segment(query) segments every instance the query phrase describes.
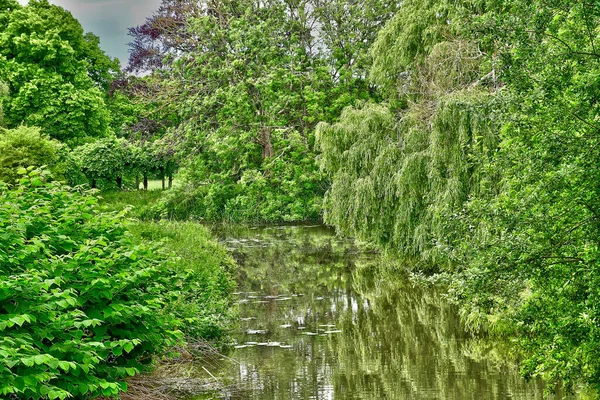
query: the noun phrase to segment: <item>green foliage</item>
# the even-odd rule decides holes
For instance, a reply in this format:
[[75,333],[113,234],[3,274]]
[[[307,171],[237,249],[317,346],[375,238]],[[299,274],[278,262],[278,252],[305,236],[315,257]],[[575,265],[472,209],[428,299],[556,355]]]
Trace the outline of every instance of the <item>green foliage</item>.
[[[311,149],[311,127],[317,120],[331,118],[324,114],[326,97],[320,95],[330,79],[324,66],[314,65],[315,73],[304,73],[310,65],[310,60],[303,50],[304,44],[300,37],[285,38],[284,29],[296,30],[280,5],[271,3],[265,7],[245,5],[241,12],[232,16],[222,27],[214,17],[208,16],[197,19],[194,32],[201,37],[214,36],[221,38],[224,44],[213,41],[214,50],[192,53],[178,62],[177,68],[198,82],[193,89],[202,93],[201,100],[195,93],[187,93],[184,102],[185,115],[202,115],[201,119],[194,118],[183,123],[184,132],[189,132],[188,144],[204,150],[195,157],[187,175],[195,197],[205,192],[204,198],[192,199],[202,204],[193,211],[201,211],[200,217],[211,219],[283,219],[306,219],[311,217],[310,212],[315,206],[311,204],[302,204],[299,215],[285,208],[299,208],[292,204],[295,197],[313,199],[315,192],[310,190],[318,186],[319,176],[316,166],[307,163],[314,155]],[[307,189],[292,166],[296,161],[308,167],[301,173],[309,184]],[[216,55],[222,53],[225,45],[233,49],[225,58]],[[281,163],[290,164],[291,168],[282,167]],[[294,187],[284,186],[291,180]]]
[[171,283],[172,287],[181,293],[177,300],[169,304],[167,310],[185,323],[180,329],[189,337],[197,339],[221,339],[230,327],[232,312],[230,294],[234,288],[233,276],[235,263],[225,248],[214,241],[208,229],[200,224],[188,222],[162,222],[158,223],[140,222],[130,226],[136,240],[151,243],[164,240],[165,249],[170,253],[176,255],[177,259],[173,266],[179,280]]
[[139,182],[140,175],[144,179],[145,185],[150,176],[156,176],[163,179],[168,176],[171,184],[177,165],[174,155],[169,150],[164,148],[161,141],[152,142],[138,141],[129,141],[111,137],[102,139],[80,146],[73,150],[72,155],[79,170],[89,181],[94,189],[99,185],[104,188],[123,188],[124,180],[128,178]]
[[524,1],[455,2],[417,0],[403,3],[397,16],[382,30],[372,50],[374,61],[372,76],[385,92],[391,106],[370,104],[345,111],[339,123],[320,125],[318,139],[322,150],[321,167],[333,181],[325,202],[325,218],[346,232],[360,236],[408,258],[416,268],[445,268],[456,273],[450,294],[461,304],[465,322],[472,328],[509,336],[523,354],[522,371],[526,376],[540,376],[571,391],[580,384],[600,389],[598,354],[598,210],[595,204],[600,193],[598,169],[598,109],[594,99],[600,76],[600,55],[596,50],[600,12],[596,3]]
[[30,128],[22,126],[13,130],[0,128],[0,181],[13,185],[21,176],[17,173],[20,168],[32,166],[40,167],[45,166],[49,168],[57,177],[61,177],[65,175],[69,159],[68,151],[60,142],[50,139],[41,133],[38,128]]
[[511,45],[498,47],[499,77],[515,97],[510,117],[502,130],[499,150],[487,168],[494,179],[486,180],[486,195],[473,199],[464,217],[472,228],[470,235],[474,240],[462,243],[462,251],[468,255],[469,268],[455,288],[457,297],[465,303],[465,317],[514,336],[527,356],[521,368],[526,376],[540,375],[555,384],[563,383],[569,390],[582,383],[600,389],[600,362],[598,328],[598,235],[599,231],[597,199],[600,194],[598,160],[598,107],[592,99],[600,82],[600,55],[596,50],[600,13],[599,5],[584,2],[556,3],[514,1],[506,5],[497,5],[476,21],[484,42],[491,43],[489,27],[493,27],[493,34]]
[[8,87],[4,82],[0,81],[0,127],[4,126],[3,125],[4,114],[2,105],[4,98],[8,96],[9,92],[9,88]]
[[217,182],[195,183],[197,175],[189,167],[177,176],[184,181],[166,194],[153,208],[154,218],[168,218],[219,221],[223,220],[241,222],[247,221],[264,222],[313,220],[320,220],[323,185],[315,176],[320,176],[312,159],[308,158],[305,153],[297,153],[293,156],[298,160],[293,163],[281,159],[273,160],[265,167],[266,171],[254,170],[246,170],[235,184],[216,174],[211,176]]
[[155,176],[164,180],[167,176],[172,183],[173,176],[178,166],[175,156],[169,149],[163,140],[157,140],[153,142],[145,141],[130,141],[129,144],[131,153],[130,164],[130,173],[137,176],[141,175],[144,179],[145,190],[149,176]]
[[110,119],[105,103],[103,91],[118,68],[118,63],[108,58],[98,47],[98,38],[90,34],[85,35],[78,21],[68,12],[57,6],[51,5],[45,0],[33,0],[25,7],[4,7],[0,9],[0,61],[0,79],[9,85],[10,95],[3,102],[5,124],[12,129],[22,124],[41,127],[43,132],[56,139],[72,144],[81,143],[84,137],[97,137],[106,136]]
[[323,152],[320,158],[322,168],[333,181],[325,199],[325,221],[335,226],[343,232],[377,244],[411,259],[422,268],[455,268],[447,254],[448,248],[460,233],[460,221],[456,221],[456,213],[470,197],[479,192],[478,174],[482,172],[481,167],[497,140],[488,119],[491,106],[488,94],[463,92],[440,98],[427,121],[422,121],[418,110],[408,110],[399,124],[388,107],[369,104],[358,110],[346,109],[338,123],[331,125],[322,124],[318,130],[318,141]]
[[[412,93],[405,86],[412,86],[426,57],[430,55],[435,45],[451,38],[456,26],[449,23],[453,18],[452,14],[452,6],[445,1],[435,0],[410,0],[402,3],[399,11],[385,26],[379,33],[371,49],[373,60],[370,78],[379,85],[388,99],[397,99],[397,95],[404,96]],[[442,69],[441,73],[448,72]]]
[[[374,96],[374,90],[365,83],[364,75],[369,66],[368,48],[378,29],[396,9],[395,3],[376,0],[358,3],[313,1],[287,2],[276,0],[257,2],[237,0],[232,2],[218,1],[203,9],[193,2],[163,2],[163,12],[170,11],[165,15],[155,16],[148,22],[152,26],[133,31],[138,45],[146,39],[139,33],[150,29],[160,35],[150,53],[154,56],[161,43],[173,44],[173,54],[165,53],[164,62],[169,68],[160,68],[149,81],[162,83],[159,91],[150,91],[168,109],[175,109],[180,119],[179,125],[166,134],[185,158],[182,188],[165,201],[160,213],[180,218],[193,217],[214,220],[224,219],[266,221],[318,219],[321,200],[326,184],[315,163],[314,129],[318,121],[334,121],[345,106]],[[186,38],[185,45],[175,40],[173,31],[165,31],[163,22],[179,12],[183,13],[177,21],[177,39]],[[133,47],[132,68],[142,66],[134,56],[138,49]]]
[[325,221],[334,225],[344,232],[378,244],[388,250],[401,254],[425,269],[456,268],[448,249],[462,233],[462,221],[456,218],[466,201],[479,192],[479,179],[484,164],[497,145],[497,123],[493,119],[495,107],[501,107],[503,99],[480,81],[487,73],[477,43],[456,37],[447,38],[449,32],[457,30],[447,23],[451,15],[447,3],[416,0],[404,3],[397,14],[380,33],[373,47],[374,62],[372,74],[391,100],[387,105],[366,104],[360,109],[347,108],[336,124],[320,124],[317,130],[317,141],[321,148],[320,165],[332,182],[325,201]]
[[67,188],[56,182],[47,183],[46,172],[20,170],[22,176],[19,186],[12,190],[0,183],[0,327],[3,333],[0,339],[0,392],[3,397],[64,399],[71,396],[78,397],[114,396],[127,388],[123,379],[147,369],[153,356],[180,341],[182,335],[176,331],[179,321],[164,310],[166,304],[177,297],[171,286],[178,279],[165,262],[165,254],[158,249],[136,244],[121,221],[122,215],[98,214],[94,197]]
[[82,173],[90,180],[92,188],[96,188],[96,182],[101,179],[107,180],[113,182],[115,181],[122,182],[123,176],[127,171],[129,165],[133,160],[133,155],[131,150],[126,141],[122,139],[106,138],[80,146],[73,151],[74,158],[76,159]]

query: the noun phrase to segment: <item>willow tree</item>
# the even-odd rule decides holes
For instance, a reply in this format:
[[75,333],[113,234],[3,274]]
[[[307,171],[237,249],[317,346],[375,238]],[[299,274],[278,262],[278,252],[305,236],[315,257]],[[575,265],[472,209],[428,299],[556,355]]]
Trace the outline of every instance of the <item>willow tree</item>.
[[478,192],[481,166],[498,142],[490,109],[498,102],[493,83],[487,80],[490,70],[484,63],[483,54],[477,43],[461,37],[459,29],[448,22],[453,17],[445,2],[415,0],[404,3],[397,14],[380,33],[372,49],[373,58],[372,78],[390,101],[387,105],[367,104],[359,109],[347,109],[338,123],[319,125],[318,140],[322,150],[321,167],[333,182],[325,201],[325,220],[346,232],[380,244],[411,259],[422,267],[451,268],[456,267],[452,252],[453,242],[460,237],[463,227],[457,216],[466,201]]
[[415,0],[404,2],[398,15],[382,30],[374,46],[372,77],[389,100],[389,107],[369,105],[359,110],[348,109],[338,124],[320,126],[319,141],[323,150],[322,167],[334,182],[326,203],[326,219],[347,231],[379,243],[414,260],[417,267],[448,267],[455,272],[450,294],[460,303],[467,326],[510,337],[522,356],[522,372],[527,376],[538,376],[570,390],[582,384],[600,390],[599,315],[599,219],[598,198],[600,191],[597,90],[600,84],[600,56],[599,47],[600,7],[594,2],[497,1],[455,2]]
[[487,185],[492,195],[474,198],[464,216],[473,228],[470,240],[462,242],[469,267],[455,287],[455,295],[465,303],[465,316],[513,336],[525,355],[522,371],[528,376],[541,376],[568,389],[584,384],[600,391],[600,339],[598,335],[600,302],[598,294],[600,211],[597,200],[600,194],[599,108],[595,99],[600,83],[600,53],[599,49],[600,7],[597,2],[514,1],[509,3],[489,2],[487,12],[474,21],[483,41],[495,44],[499,79],[514,99],[506,125],[502,128],[500,148],[486,169],[499,177],[497,185]]

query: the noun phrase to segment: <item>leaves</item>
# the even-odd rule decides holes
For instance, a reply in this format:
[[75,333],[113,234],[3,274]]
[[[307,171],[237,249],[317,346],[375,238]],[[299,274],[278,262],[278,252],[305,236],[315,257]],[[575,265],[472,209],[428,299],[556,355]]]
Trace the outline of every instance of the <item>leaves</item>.
[[450,294],[462,307],[462,315],[469,328],[511,337],[523,357],[522,372],[526,377],[539,376],[570,391],[581,383],[600,390],[598,339],[598,233],[600,229],[596,200],[600,193],[598,130],[599,111],[595,99],[600,83],[600,58],[596,50],[600,11],[596,3],[525,1],[456,2],[418,0],[403,2],[398,13],[380,33],[372,49],[374,60],[371,77],[385,92],[387,103],[346,109],[338,123],[319,125],[317,139],[322,151],[320,164],[333,182],[325,200],[325,219],[347,233],[369,240],[405,258],[413,269],[446,269],[454,273]]
[[[124,389],[119,380],[148,368],[145,359],[182,340],[177,328],[180,324],[174,315],[164,311],[164,306],[173,296],[169,287],[174,276],[164,264],[168,257],[158,249],[133,244],[127,230],[116,216],[100,214],[90,196],[67,188],[56,182],[48,182],[46,172],[28,168],[20,185],[10,190],[0,182],[0,300],[0,380],[3,393],[12,393],[21,398],[60,398],[86,396],[114,396]],[[64,242],[72,243],[65,249]]]
[[12,130],[8,129],[4,130],[0,129],[0,180],[12,185],[21,177],[27,173],[26,168],[32,166],[38,167],[45,166],[55,172],[58,178],[66,168],[67,156],[62,144],[57,141],[50,139],[41,133],[39,128],[31,128],[22,126]]
[[307,0],[296,2],[270,0],[265,2],[221,1],[206,4],[190,1],[166,1],[142,26],[130,30],[133,39],[129,69],[157,71],[145,83],[154,90],[140,91],[151,100],[178,117],[178,124],[167,131],[166,140],[174,145],[183,160],[182,185],[174,190],[160,206],[155,214],[179,218],[279,221],[318,219],[321,211],[321,200],[326,184],[315,163],[314,130],[318,121],[330,122],[338,118],[344,106],[374,96],[374,90],[365,83],[365,72],[370,62],[367,51],[378,29],[396,9],[396,2],[373,0],[362,2]]
[[39,127],[51,137],[72,144],[76,143],[84,137],[100,137],[106,135],[109,119],[103,93],[99,86],[107,87],[107,82],[119,69],[117,60],[111,60],[98,48],[98,38],[91,35],[84,35],[80,24],[65,10],[46,1],[35,1],[24,7],[17,7],[0,10],[0,68],[0,80],[9,85],[9,95],[3,102],[5,122],[8,127],[15,128],[22,124]]

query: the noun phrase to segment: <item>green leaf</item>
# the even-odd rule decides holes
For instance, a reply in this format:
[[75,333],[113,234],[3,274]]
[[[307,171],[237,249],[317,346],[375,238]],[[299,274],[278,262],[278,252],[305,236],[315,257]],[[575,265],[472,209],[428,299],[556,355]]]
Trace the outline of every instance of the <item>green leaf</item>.
[[34,365],[35,363],[34,357],[24,357],[26,358],[21,358],[20,360],[25,366],[30,367]]
[[129,342],[123,345],[123,349],[128,353],[130,353],[134,348],[135,347],[133,343]]

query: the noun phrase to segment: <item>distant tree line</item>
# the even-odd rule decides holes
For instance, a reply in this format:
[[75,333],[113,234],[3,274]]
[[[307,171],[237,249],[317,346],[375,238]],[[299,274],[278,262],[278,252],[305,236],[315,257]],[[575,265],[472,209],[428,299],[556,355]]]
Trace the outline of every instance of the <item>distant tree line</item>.
[[99,38],[90,33],[84,34],[80,24],[69,12],[44,0],[33,0],[25,7],[12,0],[2,0],[0,6],[0,145],[4,151],[0,156],[0,179],[13,185],[18,167],[48,165],[58,177],[72,184],[88,183],[92,187],[138,188],[141,181],[147,190],[149,179],[162,179],[164,188],[172,186],[173,176],[178,164],[175,160],[176,150],[168,140],[161,140],[169,121],[147,119],[143,111],[149,106],[124,93],[113,90],[115,81],[121,74],[118,60],[109,58],[99,47]]

